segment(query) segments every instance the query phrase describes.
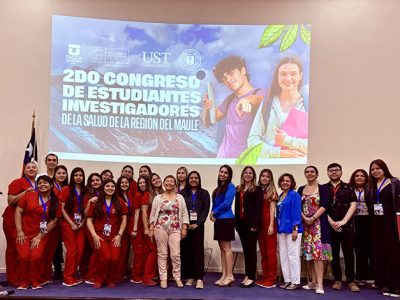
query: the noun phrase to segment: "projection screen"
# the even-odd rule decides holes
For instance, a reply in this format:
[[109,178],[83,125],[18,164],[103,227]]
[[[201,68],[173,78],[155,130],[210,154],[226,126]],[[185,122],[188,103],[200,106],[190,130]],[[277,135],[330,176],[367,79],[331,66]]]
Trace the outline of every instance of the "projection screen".
[[49,151],[57,153],[61,159],[124,162],[179,164],[303,164],[307,162],[308,145],[310,45],[312,27],[308,24],[222,25],[198,24],[165,24],[83,18],[55,15],[52,21],[52,43]]

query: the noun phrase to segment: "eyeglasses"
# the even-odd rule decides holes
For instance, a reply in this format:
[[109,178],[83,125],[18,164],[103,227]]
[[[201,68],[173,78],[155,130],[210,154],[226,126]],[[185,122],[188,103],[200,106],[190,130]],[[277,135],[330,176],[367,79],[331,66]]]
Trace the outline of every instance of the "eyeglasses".
[[337,168],[335,169],[329,169],[328,172],[332,173],[336,173],[341,172],[341,169]]

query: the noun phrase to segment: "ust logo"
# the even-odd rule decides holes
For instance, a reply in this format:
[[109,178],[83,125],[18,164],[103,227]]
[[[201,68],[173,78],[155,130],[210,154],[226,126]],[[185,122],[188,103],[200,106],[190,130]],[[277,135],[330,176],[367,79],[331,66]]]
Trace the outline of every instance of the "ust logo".
[[182,68],[190,71],[195,70],[201,65],[201,56],[200,54],[197,50],[193,49],[187,49],[182,52],[182,53],[179,58],[179,62]]
[[144,64],[145,65],[150,66],[154,66],[165,67],[169,66],[169,58],[171,55],[171,53],[165,52],[149,52],[145,51],[142,53],[142,57]]
[[66,55],[66,61],[73,64],[80,63],[82,63],[81,50],[81,46],[76,44],[68,44],[68,52]]

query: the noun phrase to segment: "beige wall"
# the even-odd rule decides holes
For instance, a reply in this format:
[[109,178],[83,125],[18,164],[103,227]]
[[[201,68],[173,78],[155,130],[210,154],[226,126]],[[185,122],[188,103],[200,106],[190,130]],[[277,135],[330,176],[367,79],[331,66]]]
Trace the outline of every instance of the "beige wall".
[[[264,24],[281,23],[312,23],[311,63],[309,163],[318,166],[321,171],[321,182],[326,181],[325,169],[328,162],[337,161],[344,166],[344,179],[348,180],[352,170],[359,167],[368,168],[369,161],[379,157],[385,159],[395,175],[400,175],[400,161],[397,157],[400,149],[400,138],[398,132],[393,133],[399,126],[398,95],[394,93],[400,78],[400,41],[399,37],[400,20],[398,16],[400,1],[394,0],[337,0],[273,0],[204,0],[200,1],[186,0],[107,1],[103,0],[0,0],[0,103],[1,161],[0,188],[2,192],[0,210],[5,208],[8,182],[20,175],[23,152],[29,137],[32,111],[36,109],[40,159],[44,159],[48,142],[48,125],[51,41],[51,14],[138,21],[184,23]],[[64,163],[70,168],[79,164],[89,172],[110,168],[117,174],[123,164],[112,164],[68,161]],[[204,185],[211,191],[216,185],[217,166],[196,166],[203,177]],[[272,166],[274,173],[278,175],[285,171],[292,172],[300,184],[304,183],[302,172],[304,166]],[[155,170],[162,175],[175,172],[177,165],[154,165]],[[212,226],[208,223],[207,243],[214,248],[217,244],[212,241]],[[214,251],[212,267],[218,265],[218,251]],[[0,240],[0,253],[4,253],[5,243],[3,235]],[[235,167],[235,182],[237,182],[240,169]],[[4,258],[0,257],[0,267],[4,267]],[[44,170],[42,161],[39,169]]]

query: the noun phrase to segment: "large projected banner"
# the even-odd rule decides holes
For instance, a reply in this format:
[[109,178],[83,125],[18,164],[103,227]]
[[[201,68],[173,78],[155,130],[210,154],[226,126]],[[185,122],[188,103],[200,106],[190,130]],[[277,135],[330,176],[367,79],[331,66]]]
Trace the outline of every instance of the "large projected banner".
[[277,164],[306,163],[308,150],[309,68],[310,62],[310,24],[258,25],[214,25],[145,23],[60,16],[53,16],[49,150],[66,159],[149,163],[208,164]]

